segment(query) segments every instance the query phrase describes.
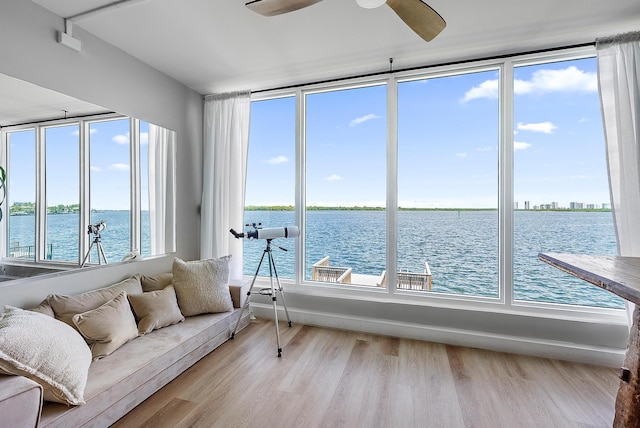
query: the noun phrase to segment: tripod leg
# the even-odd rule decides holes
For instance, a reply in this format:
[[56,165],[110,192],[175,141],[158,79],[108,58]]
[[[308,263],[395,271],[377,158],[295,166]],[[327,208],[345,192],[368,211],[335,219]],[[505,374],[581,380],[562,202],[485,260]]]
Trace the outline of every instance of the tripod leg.
[[276,268],[275,263],[272,257],[271,257],[270,261],[273,265],[273,269],[277,283],[277,287],[278,286],[276,291],[280,292],[282,298],[282,302],[287,320],[288,322],[288,326],[291,327],[292,325],[290,317],[288,311],[286,303],[283,289],[279,280],[279,276],[278,276]]
[[102,256],[102,260],[103,258],[105,264],[108,264],[107,257],[106,259],[105,253],[101,244],[101,242],[98,242],[98,260],[100,265],[100,256]]
[[274,318],[276,333],[278,357],[281,357],[282,352],[282,348],[280,342],[280,335],[278,319],[277,308],[277,302],[276,291],[274,287],[273,278],[273,258],[270,246],[268,247],[269,257],[270,284],[271,295],[274,312]]
[[263,261],[266,253],[265,249],[261,258],[250,286],[249,292],[248,290],[247,294],[247,298],[241,309],[240,314],[233,331],[231,334],[230,339],[234,339],[236,333],[240,322],[244,313],[245,309],[249,306],[250,302],[250,296],[252,291],[258,275]]
[[95,242],[92,242],[81,264],[81,267],[84,267],[90,255],[91,249],[92,249]]

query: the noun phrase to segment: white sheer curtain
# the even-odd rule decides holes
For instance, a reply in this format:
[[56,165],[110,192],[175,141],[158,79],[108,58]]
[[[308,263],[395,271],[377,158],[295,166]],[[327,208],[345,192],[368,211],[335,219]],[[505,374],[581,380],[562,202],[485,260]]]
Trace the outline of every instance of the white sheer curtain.
[[244,202],[249,133],[250,105],[250,92],[213,95],[205,97],[204,116],[204,161],[202,207],[201,212],[201,258],[221,257],[230,254],[232,255],[230,274],[231,279],[240,279],[242,275],[242,242],[231,235],[229,229],[242,227],[244,216]]
[[175,251],[175,221],[174,217],[175,209],[174,197],[175,193],[175,154],[176,132],[149,123],[148,154],[149,160],[148,165],[149,185],[149,210],[151,254],[162,254]]
[[640,31],[597,40],[598,78],[605,134],[611,201],[618,246],[618,255],[623,256],[640,256]]

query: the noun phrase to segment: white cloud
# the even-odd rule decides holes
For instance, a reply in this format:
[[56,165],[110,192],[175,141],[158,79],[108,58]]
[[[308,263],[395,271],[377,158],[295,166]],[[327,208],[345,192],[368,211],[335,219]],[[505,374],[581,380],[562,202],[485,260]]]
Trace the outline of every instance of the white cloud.
[[527,123],[519,122],[517,125],[517,129],[520,130],[535,132],[539,132],[547,134],[551,134],[557,127],[552,122],[548,122],[534,123]]
[[[514,80],[514,94],[519,95],[534,93],[561,92],[592,92],[597,91],[597,77],[596,73],[583,71],[574,66],[570,66],[564,69],[557,70],[545,69],[539,70],[533,73],[531,80]],[[479,98],[498,98],[499,83],[497,79],[485,81],[466,92],[462,101],[465,102]]]
[[462,153],[458,153],[457,152],[456,157],[464,158],[467,157],[468,154],[464,152],[460,152]]
[[140,143],[141,145],[148,144],[149,136],[148,132],[141,132],[140,135]]
[[340,181],[342,180],[342,177],[336,174],[332,174],[324,179],[331,182]]
[[522,142],[518,142],[514,141],[514,151],[523,150],[527,149],[527,148],[531,147],[531,145],[530,143]]
[[101,172],[101,168],[96,166],[92,166],[94,165],[90,166],[90,171],[95,172]]
[[493,80],[488,80],[483,82],[478,86],[474,87],[465,93],[463,100],[465,102],[475,99],[480,98],[497,98],[498,96],[499,83],[497,79]]
[[491,146],[487,146],[485,147],[481,147],[477,148],[477,151],[484,152],[493,150]]
[[535,92],[593,92],[597,91],[597,77],[596,73],[582,71],[573,65],[565,69],[557,70],[548,70],[544,69],[535,71],[530,81],[515,81],[514,89],[516,94],[525,94]]
[[279,164],[286,163],[288,162],[288,158],[285,156],[281,155],[279,156],[273,157],[265,161],[264,162],[268,164],[273,165]]
[[118,144],[128,144],[130,140],[130,136],[128,131],[126,134],[115,135],[112,139],[112,141],[116,142]]
[[128,171],[129,169],[129,165],[121,163],[116,163],[111,165],[108,168],[122,171]]
[[350,127],[354,127],[358,125],[367,121],[379,118],[381,117],[378,115],[372,114],[368,114],[366,115],[355,119],[350,122]]

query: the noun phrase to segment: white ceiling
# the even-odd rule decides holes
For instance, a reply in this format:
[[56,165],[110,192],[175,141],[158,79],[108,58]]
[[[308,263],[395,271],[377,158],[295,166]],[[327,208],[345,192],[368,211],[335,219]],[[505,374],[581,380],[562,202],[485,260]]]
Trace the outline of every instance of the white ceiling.
[[17,79],[0,74],[0,127],[34,121],[59,119],[67,117],[106,112],[103,108],[94,105]]
[[[301,10],[273,17],[264,17],[246,9],[244,0],[134,0],[128,5],[76,22],[79,26],[147,63],[202,94],[248,89],[256,90],[331,78],[388,70],[388,60],[393,57],[395,69],[589,42],[596,38],[640,29],[640,0],[426,0],[447,22],[446,29],[429,44],[416,35],[385,5],[376,9],[363,9],[353,0],[326,0]],[[116,1],[112,0],[33,0],[62,17],[68,17]]]
[[[445,18],[448,27],[430,43],[426,43],[411,31],[386,5],[375,9],[361,9],[354,0],[327,0],[291,13],[267,18],[250,11],[244,6],[245,0],[131,0],[123,6],[77,21],[76,25],[118,47],[202,94],[250,89],[257,90],[389,70],[389,58],[393,58],[393,69],[398,69],[592,42],[599,37],[640,30],[640,0],[428,0],[429,4]],[[10,111],[0,110],[0,126],[21,121],[64,117],[64,112],[97,112],[101,109],[47,90],[44,95],[34,96],[35,86],[0,77],[0,106],[18,106]],[[111,3],[116,0],[32,0],[42,6],[65,18]],[[36,106],[30,100],[40,100]]]

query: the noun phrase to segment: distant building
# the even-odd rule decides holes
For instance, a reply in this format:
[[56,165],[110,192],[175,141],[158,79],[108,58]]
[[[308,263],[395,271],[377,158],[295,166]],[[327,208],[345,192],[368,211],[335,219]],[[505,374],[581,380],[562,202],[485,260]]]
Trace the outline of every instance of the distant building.
[[516,210],[518,210],[518,203],[516,200],[514,208]]
[[530,201],[525,201],[525,208],[523,209],[528,210],[530,209]]

